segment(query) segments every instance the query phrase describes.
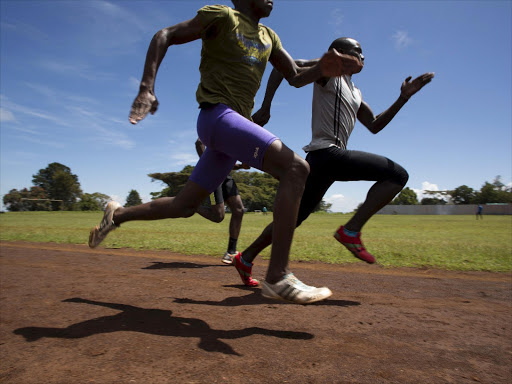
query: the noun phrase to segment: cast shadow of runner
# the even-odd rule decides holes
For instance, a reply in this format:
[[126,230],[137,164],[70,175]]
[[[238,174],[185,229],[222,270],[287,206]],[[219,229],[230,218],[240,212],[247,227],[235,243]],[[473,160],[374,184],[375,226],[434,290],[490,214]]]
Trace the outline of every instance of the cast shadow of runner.
[[262,335],[288,339],[307,340],[314,338],[313,333],[273,330],[256,327],[252,327],[239,330],[214,330],[203,320],[192,318],[173,317],[171,310],[151,309],[141,308],[129,305],[95,301],[79,298],[63,299],[63,302],[81,303],[101,306],[121,311],[117,314],[88,320],[71,325],[65,328],[29,327],[14,329],[14,334],[23,336],[29,343],[44,338],[54,338],[75,339],[88,337],[93,335],[123,331],[138,332],[162,336],[189,337],[199,339],[198,346],[207,352],[219,352],[224,354],[242,356],[221,340],[237,339],[257,334]]
[[[298,305],[293,303],[282,301],[278,301],[266,298],[262,296],[260,290],[258,289],[244,287],[244,288],[253,290],[250,294],[243,296],[228,297],[220,301],[204,300],[200,301],[186,298],[175,298],[173,302],[181,304],[193,304],[217,306],[227,306],[225,307],[248,305],[275,304],[283,304]],[[311,305],[324,306],[336,306],[343,307],[358,306],[362,304],[360,302],[344,300],[337,300],[327,299],[306,305],[311,306]]]
[[193,269],[197,268],[218,267],[225,267],[225,265],[217,264],[199,264],[188,262],[171,262],[167,263],[163,262],[152,262],[152,265],[146,267],[140,268],[143,269]]

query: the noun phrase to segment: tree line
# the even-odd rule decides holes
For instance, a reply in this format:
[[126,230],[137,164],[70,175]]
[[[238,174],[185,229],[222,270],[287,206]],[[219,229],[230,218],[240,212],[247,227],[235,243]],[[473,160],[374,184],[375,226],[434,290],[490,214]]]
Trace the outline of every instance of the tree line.
[[[57,210],[76,211],[102,211],[110,199],[110,196],[99,192],[91,193],[83,193],[78,180],[78,176],[72,173],[70,168],[62,164],[54,162],[50,164],[45,168],[38,171],[32,178],[33,186],[19,190],[13,189],[3,196],[3,203],[7,210],[12,211],[53,211]],[[125,206],[137,205],[143,203],[137,191],[131,190],[126,200]]]
[[[33,186],[19,190],[13,189],[3,196],[3,203],[8,211],[46,211],[59,210],[98,211],[102,210],[110,199],[108,195],[99,192],[89,193],[83,193],[78,180],[78,176],[72,173],[70,168],[60,163],[51,163],[45,168],[38,171],[32,178]],[[428,196],[419,201],[415,192],[407,186],[390,204],[395,205],[464,204],[512,203],[512,187],[505,186],[501,181],[501,177],[497,176],[492,183],[486,182],[479,191],[463,185],[452,190],[442,191],[427,191]],[[259,172],[238,170],[231,173],[236,182],[244,205],[249,211],[262,210],[264,206],[271,210],[274,202],[277,189],[278,181],[268,174]],[[148,175],[152,181],[160,181],[167,186],[160,191],[151,193],[152,199],[168,196],[175,196],[184,186],[195,167],[188,165],[178,172],[160,173],[152,173]],[[134,206],[142,203],[139,193],[133,189],[128,193],[125,206]],[[322,200],[316,210],[329,211],[332,205]]]
[[[279,182],[269,174],[258,172],[251,172],[240,170],[235,170],[231,174],[236,183],[245,208],[250,211],[261,210],[265,207],[271,210],[273,206]],[[158,180],[167,185],[162,191],[151,193],[153,199],[161,197],[174,196],[183,188],[194,168],[193,166],[187,165],[180,172],[158,173],[154,173],[147,175],[154,181]],[[333,205],[322,201],[316,209],[316,211],[321,210],[327,211]]]
[[512,186],[505,186],[501,181],[501,176],[497,176],[492,183],[485,182],[479,191],[464,185],[460,186],[452,190],[440,191],[425,191],[428,196],[419,201],[416,193],[411,189],[407,187],[403,189],[400,193],[389,205],[436,205],[453,204],[457,205],[470,204],[508,203],[512,203]]

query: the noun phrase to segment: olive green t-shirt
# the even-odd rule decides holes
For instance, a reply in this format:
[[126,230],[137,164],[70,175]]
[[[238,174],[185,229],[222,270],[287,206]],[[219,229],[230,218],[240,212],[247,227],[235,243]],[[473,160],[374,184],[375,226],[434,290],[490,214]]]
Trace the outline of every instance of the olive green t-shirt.
[[201,80],[196,93],[198,103],[225,104],[246,118],[251,119],[255,96],[260,86],[267,62],[272,53],[282,48],[280,40],[276,33],[264,25],[255,23],[245,15],[227,6],[219,5],[202,7],[198,12],[203,27],[201,59],[200,68]]

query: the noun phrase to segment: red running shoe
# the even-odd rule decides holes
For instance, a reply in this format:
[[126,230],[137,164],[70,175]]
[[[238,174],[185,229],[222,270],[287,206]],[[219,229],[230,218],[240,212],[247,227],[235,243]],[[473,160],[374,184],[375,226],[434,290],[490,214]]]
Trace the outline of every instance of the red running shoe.
[[344,227],[342,226],[334,233],[334,237],[343,245],[357,258],[370,264],[376,263],[375,257],[370,254],[364,247],[360,238],[361,234],[360,231],[356,237],[347,236],[343,231]]
[[238,272],[245,286],[254,287],[259,285],[259,281],[252,278],[252,265],[248,266],[243,263],[241,259],[241,252],[238,252],[233,259],[233,264]]

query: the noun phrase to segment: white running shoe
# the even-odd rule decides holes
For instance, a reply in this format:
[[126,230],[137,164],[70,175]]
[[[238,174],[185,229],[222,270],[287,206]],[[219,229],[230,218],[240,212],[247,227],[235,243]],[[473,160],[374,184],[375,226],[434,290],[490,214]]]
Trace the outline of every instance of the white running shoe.
[[238,253],[238,251],[234,251],[236,252],[232,254],[228,252],[225,253],[221,260],[224,263],[228,265],[230,265],[233,263],[233,259]]
[[262,295],[267,298],[278,300],[282,300],[300,304],[307,304],[323,300],[331,296],[332,292],[329,288],[325,287],[318,288],[306,285],[294,276],[292,272],[283,277],[283,279],[273,285],[265,281],[262,284]]
[[107,204],[103,218],[99,225],[94,228],[90,231],[89,242],[89,247],[94,248],[100,244],[105,238],[110,231],[114,230],[119,227],[119,226],[114,223],[113,219],[113,215],[116,210],[122,206],[118,202],[112,201]]

